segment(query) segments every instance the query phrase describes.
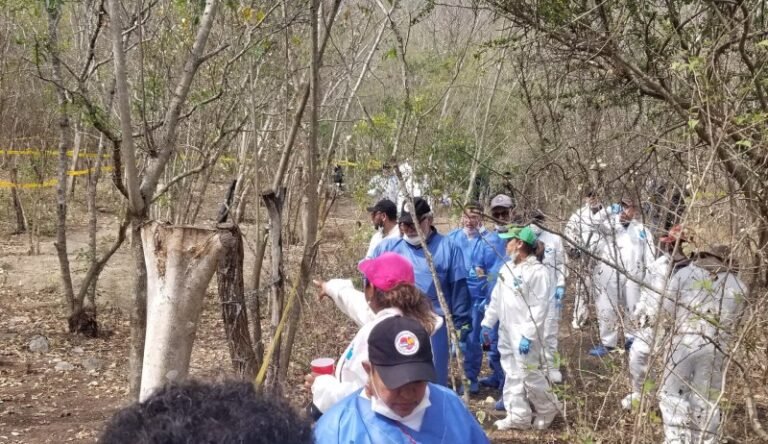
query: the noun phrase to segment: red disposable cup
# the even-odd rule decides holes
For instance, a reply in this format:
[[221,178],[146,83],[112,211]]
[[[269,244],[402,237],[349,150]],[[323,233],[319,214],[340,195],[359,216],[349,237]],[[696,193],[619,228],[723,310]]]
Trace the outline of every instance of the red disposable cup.
[[334,359],[330,358],[315,358],[311,363],[311,370],[312,374],[316,376],[321,375],[333,375],[335,371],[335,363]]

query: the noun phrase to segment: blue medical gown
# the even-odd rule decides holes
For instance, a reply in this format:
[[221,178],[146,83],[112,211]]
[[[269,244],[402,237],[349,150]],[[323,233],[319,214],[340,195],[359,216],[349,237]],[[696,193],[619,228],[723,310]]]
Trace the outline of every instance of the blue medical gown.
[[[451,240],[433,230],[427,241],[427,246],[431,254],[441,287],[453,319],[454,326],[458,329],[471,322],[470,310],[471,302],[467,284],[467,275],[462,252]],[[414,247],[401,238],[397,239],[386,239],[380,243],[374,251],[373,257],[377,257],[387,251],[398,253],[410,261],[414,268],[415,281],[416,287],[429,297],[435,311],[438,315],[445,316],[438,300],[436,288],[423,250],[420,246]]]
[[323,415],[314,427],[315,444],[410,444],[416,442],[421,444],[454,443],[486,443],[490,442],[477,421],[453,392],[440,386],[429,383],[431,405],[427,408],[420,431],[416,431],[372,411],[370,401],[360,396],[360,390],[345,398]]
[[[494,233],[485,230],[482,235],[468,238],[462,228],[451,231],[447,236],[459,249],[462,252],[464,264],[467,272],[467,285],[471,296],[474,301],[487,298],[490,294],[491,289],[487,285],[487,274],[496,261],[496,255],[494,251]],[[476,270],[479,266],[483,271],[484,275],[477,275]]]
[[[441,287],[451,314],[455,328],[459,329],[466,325],[471,326],[471,310],[472,304],[467,284],[467,276],[461,250],[449,239],[433,230],[427,241],[427,246],[432,256]],[[436,288],[423,250],[420,246],[416,247],[412,246],[402,239],[386,239],[379,244],[374,251],[373,257],[377,257],[387,251],[398,253],[410,261],[414,269],[416,287],[430,299],[434,310],[439,316],[445,316],[438,300]],[[449,342],[446,322],[432,335],[431,340],[434,361],[438,384],[447,386],[449,377]]]
[[[477,381],[482,365],[482,341],[480,337],[481,323],[485,304],[490,295],[491,290],[487,281],[487,276],[495,262],[496,256],[493,243],[495,233],[486,230],[480,235],[469,239],[463,229],[459,228],[447,234],[450,240],[462,251],[464,263],[468,274],[467,284],[472,301],[471,317],[472,321],[472,330],[462,345],[465,375],[472,382]],[[477,268],[482,269],[482,274],[477,274]]]

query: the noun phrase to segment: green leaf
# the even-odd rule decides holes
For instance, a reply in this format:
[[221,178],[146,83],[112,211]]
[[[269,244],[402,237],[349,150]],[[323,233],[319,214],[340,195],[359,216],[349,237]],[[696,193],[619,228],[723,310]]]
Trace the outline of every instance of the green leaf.
[[752,147],[752,143],[750,140],[744,139],[743,140],[739,140],[736,144],[737,146],[741,146],[745,147],[750,148]]
[[758,47],[768,49],[768,39],[757,42],[756,45]]
[[395,47],[392,47],[383,54],[382,58],[383,60],[396,58],[397,56],[397,51]]
[[688,126],[690,130],[694,130],[700,121],[697,119],[690,119],[688,122]]

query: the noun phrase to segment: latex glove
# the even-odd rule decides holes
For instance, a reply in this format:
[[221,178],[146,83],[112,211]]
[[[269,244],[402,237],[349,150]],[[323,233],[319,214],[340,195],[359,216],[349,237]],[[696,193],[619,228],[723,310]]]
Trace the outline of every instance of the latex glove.
[[489,347],[492,341],[493,328],[487,327],[482,327],[481,332],[481,339],[483,344],[487,347]]
[[561,286],[557,286],[555,292],[556,309],[562,309],[564,296],[565,296],[565,287]]
[[519,344],[519,350],[518,348],[519,353],[523,355],[527,355],[529,353],[531,345],[531,341],[525,337],[522,337]]
[[616,203],[615,203],[611,205],[610,209],[610,213],[613,214],[618,214],[622,212],[622,208],[620,204]]

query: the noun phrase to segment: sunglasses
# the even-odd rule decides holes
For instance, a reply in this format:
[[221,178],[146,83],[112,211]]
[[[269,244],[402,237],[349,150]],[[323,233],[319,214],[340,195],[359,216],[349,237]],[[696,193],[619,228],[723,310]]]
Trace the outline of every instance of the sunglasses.
[[492,212],[491,214],[493,218],[500,219],[508,216],[509,214],[509,210],[504,210],[506,211],[500,211]]

